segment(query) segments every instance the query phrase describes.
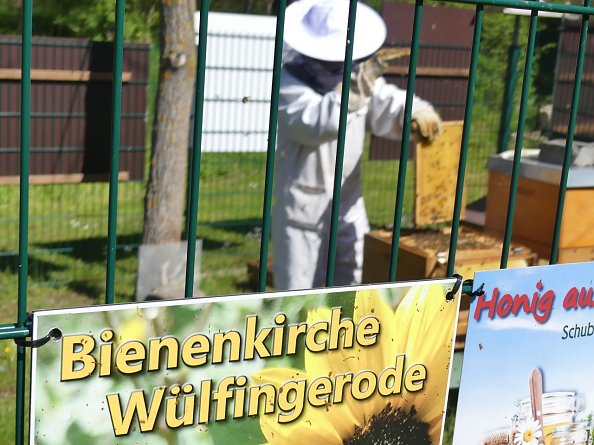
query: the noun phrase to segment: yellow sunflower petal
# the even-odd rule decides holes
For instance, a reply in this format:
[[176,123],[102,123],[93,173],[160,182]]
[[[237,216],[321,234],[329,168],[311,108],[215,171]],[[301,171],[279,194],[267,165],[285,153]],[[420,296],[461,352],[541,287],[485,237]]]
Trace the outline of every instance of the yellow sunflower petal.
[[306,377],[306,373],[300,370],[289,368],[267,368],[256,372],[252,376],[253,380],[259,385],[267,383],[273,384],[276,388],[288,381],[292,380],[305,379]]
[[[379,376],[384,369],[394,366],[396,355],[404,352],[405,344],[402,340],[400,327],[394,323],[394,312],[382,297],[378,291],[374,289],[357,291],[354,312],[354,319],[356,323],[367,316],[374,316],[379,320],[380,328],[377,344],[367,347],[359,347],[356,352],[359,370],[369,369]],[[377,393],[368,399],[358,403],[364,414],[364,424],[373,416],[380,413],[389,402],[395,407],[399,406],[399,397],[384,397]]]
[[[356,365],[354,348],[341,348],[333,350],[315,353],[305,349],[305,366],[307,374],[313,379],[324,376],[333,379],[339,374],[356,373],[357,369],[352,368]],[[359,408],[360,403],[347,396],[350,387],[346,384],[345,396],[343,402],[335,404],[330,407],[332,414],[336,414],[334,417],[335,426],[339,432],[342,438],[349,437],[354,431],[355,426],[364,426],[364,414]],[[331,317],[331,310],[328,308],[319,308],[308,313],[307,325],[310,326],[318,320],[330,321]],[[327,340],[328,335],[324,333],[320,333],[317,337],[319,342]]]
[[276,414],[274,415],[261,416],[260,424],[269,442],[271,438],[266,434],[265,429],[276,436],[280,436],[284,437],[294,435],[301,439],[301,443],[307,443],[302,437],[312,437],[312,443],[332,443],[341,444],[353,435],[356,427],[348,406],[344,403],[318,407],[311,407],[306,400],[304,411],[298,419],[291,423],[283,424],[278,423]]
[[[423,286],[414,286],[409,289],[396,309],[394,315],[394,322],[398,330],[398,337],[401,345],[405,346],[408,344],[408,340],[410,336],[410,326],[414,319],[418,319],[417,307],[419,298],[423,291]],[[405,350],[404,346],[401,350]]]
[[300,418],[293,424],[281,424],[277,422],[275,415],[260,416],[260,424],[262,432],[270,445],[300,445],[304,444],[337,445],[342,445],[342,440],[338,434],[327,421],[324,415],[311,416],[313,418],[304,419]]
[[[403,311],[399,313],[400,307],[396,311],[397,318],[408,312],[408,334],[406,350],[407,366],[417,363],[423,364],[427,369],[427,378],[421,391],[406,394],[405,398],[410,406],[414,405],[419,419],[429,424],[430,434],[434,444],[440,434],[444,405],[436,401],[445,400],[445,392],[449,371],[454,324],[457,308],[455,303],[445,301],[445,293],[441,285],[427,285],[419,292],[411,293],[406,302]],[[416,312],[413,316],[412,311]]]
[[394,326],[394,320],[393,311],[376,289],[370,290],[361,290],[356,293],[354,312],[354,320],[356,324],[365,317],[372,316],[378,319],[380,326],[380,332],[377,338],[378,340],[376,344],[366,347],[359,347],[356,351],[356,358],[358,365],[355,369],[359,370],[370,369],[377,373],[389,366],[393,365],[396,354],[403,351],[405,343],[400,342],[400,331],[399,326]]
[[[260,421],[261,429],[270,445],[279,444],[287,445],[296,444],[301,444],[307,441],[317,444],[342,444],[342,438],[349,437],[344,424],[347,407],[341,404],[328,407],[311,407],[308,402],[304,400],[304,411],[295,421],[284,423],[279,423],[278,418],[279,412],[278,408],[273,414],[260,414]],[[284,368],[270,368],[258,372],[253,375],[254,381],[258,384],[273,384],[277,389],[287,382],[293,380],[307,380],[307,385],[314,379],[308,379],[306,374],[299,370]],[[351,424],[353,431],[355,425]]]
[[[347,359],[350,354],[349,349],[338,348],[337,350],[317,352],[312,352],[306,348],[305,351],[305,368],[307,373],[313,377],[333,375],[344,373],[350,370]],[[307,325],[312,326],[315,322],[324,321],[330,322],[331,318],[331,310],[328,308],[320,308],[308,312]],[[316,336],[317,342],[327,341],[329,335],[325,332],[321,332]]]
[[430,438],[431,444],[435,444],[439,443],[439,439],[441,434],[443,417],[444,413],[442,412],[440,415],[429,422],[427,422],[429,426],[428,430],[428,434]]

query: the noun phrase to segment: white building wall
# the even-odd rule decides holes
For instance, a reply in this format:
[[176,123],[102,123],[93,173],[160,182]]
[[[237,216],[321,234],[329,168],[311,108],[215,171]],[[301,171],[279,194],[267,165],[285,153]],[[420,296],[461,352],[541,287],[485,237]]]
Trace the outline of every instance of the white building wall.
[[[267,143],[276,23],[276,17],[209,12],[207,50],[206,54],[205,95],[202,148],[202,152],[266,152]],[[198,44],[199,13],[195,13],[194,24]]]

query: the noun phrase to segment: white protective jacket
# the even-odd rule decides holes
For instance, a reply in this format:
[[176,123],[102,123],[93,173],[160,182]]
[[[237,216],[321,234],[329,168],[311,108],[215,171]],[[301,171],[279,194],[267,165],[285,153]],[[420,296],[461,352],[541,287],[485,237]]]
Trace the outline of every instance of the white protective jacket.
[[[340,109],[340,94],[334,91],[321,95],[287,72],[283,70],[280,89],[275,184],[275,203],[272,219],[272,234],[275,287],[279,290],[300,289],[323,286],[325,281],[328,238],[330,227],[331,211]],[[334,285],[356,284],[360,282],[363,257],[363,238],[369,227],[360,185],[360,163],[363,152],[366,128],[376,136],[398,140],[401,135],[406,92],[380,78],[375,81],[371,103],[357,111],[349,113],[346,133]],[[413,102],[413,110],[431,105],[416,97]]]

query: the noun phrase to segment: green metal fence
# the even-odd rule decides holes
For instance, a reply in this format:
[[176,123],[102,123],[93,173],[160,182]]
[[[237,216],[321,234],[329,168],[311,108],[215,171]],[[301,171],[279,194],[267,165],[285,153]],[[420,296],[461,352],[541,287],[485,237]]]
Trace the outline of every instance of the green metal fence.
[[[550,261],[551,265],[557,262],[560,229],[580,92],[581,80],[589,23],[589,14],[594,13],[590,0],[585,0],[583,6],[522,0],[453,0],[448,3],[475,5],[476,16],[461,149],[447,271],[448,275],[453,275],[470,137],[483,21],[486,6],[512,7],[530,11],[528,40],[526,51],[509,199],[509,204],[500,267],[507,266],[518,183],[520,159],[530,89],[531,73],[539,11],[579,14],[582,18],[571,109],[567,129],[567,135]],[[19,211],[19,242],[17,316],[14,322],[0,326],[0,339],[17,341],[16,378],[16,410],[15,443],[22,444],[25,440],[25,425],[27,344],[22,341],[31,334],[28,321],[29,227],[29,181],[31,98],[31,53],[33,0],[22,0],[22,55]],[[117,223],[118,211],[118,165],[120,157],[120,133],[124,0],[116,0],[116,22],[114,68],[114,77],[109,195],[109,209],[107,221],[108,243],[106,266],[104,303],[114,303],[116,278]],[[188,263],[186,279],[186,297],[191,297],[194,270],[193,263],[200,200],[201,140],[203,109],[203,91],[207,37],[209,0],[201,0],[201,7],[195,109],[194,146],[192,147],[187,219]],[[258,291],[265,290],[269,241],[278,100],[285,7],[287,0],[279,0],[276,43],[266,166],[260,247],[260,271]],[[424,0],[416,0],[401,155],[403,159],[407,159],[411,129],[411,112],[419,45],[419,34],[423,16]],[[327,286],[333,286],[336,240],[347,109],[344,105],[341,110],[338,153],[336,167],[330,243],[328,255]],[[388,280],[394,280],[396,275],[407,166],[407,162],[399,162],[393,229],[393,239]],[[348,103],[348,95],[357,1],[350,0],[349,27],[345,53],[345,72],[343,83],[342,104]]]
[[[39,174],[40,163],[62,173],[71,162],[69,158],[82,152],[85,147],[72,147],[59,139],[68,121],[66,132],[84,135],[84,121],[96,118],[104,107],[86,106],[74,114],[67,111],[84,96],[80,83],[32,81],[32,130],[29,229],[29,288],[35,295],[48,294],[67,301],[75,293],[97,299],[104,294],[103,258],[107,251],[108,177],[101,182],[35,184],[35,174]],[[233,279],[242,292],[246,261],[259,256],[259,247],[255,239],[261,226],[266,152],[210,152],[207,139],[201,158],[200,201],[197,230],[205,240],[204,271],[207,275],[219,263],[231,264],[229,284]],[[117,294],[125,299],[133,297],[137,254],[142,231],[143,201],[146,179],[142,177],[144,143],[150,136],[151,106],[145,111],[139,103],[156,90],[156,48],[125,41],[124,50],[124,71],[130,71],[130,61],[150,56],[152,76],[149,81],[144,72],[133,72],[131,80],[124,81],[122,102],[122,131],[120,170],[126,172],[133,166],[136,175],[118,185],[118,211],[117,254],[119,267]],[[486,158],[495,152],[501,94],[482,94],[479,108],[474,111],[473,128],[469,145],[465,186],[467,203],[485,196],[487,185]],[[362,187],[368,215],[372,228],[392,226],[399,159],[377,159],[371,146],[362,160]],[[0,185],[0,293],[16,293],[18,268],[18,184]],[[111,48],[112,44],[75,40],[34,37],[32,43],[32,68],[78,69],[79,59],[89,60],[89,49],[98,46]],[[465,88],[454,96],[443,83],[449,83],[449,78],[424,78],[417,80],[418,95],[430,101],[446,120],[461,120],[463,116],[466,77],[456,80]],[[16,92],[20,86],[17,81],[0,81],[0,102],[0,113],[0,139],[16,139],[20,114]],[[470,60],[470,38],[465,46],[420,44],[420,58],[426,65],[438,67],[449,63],[448,58]],[[498,71],[485,68],[478,64],[477,91],[498,92],[504,89],[503,68]],[[411,158],[408,165],[402,219],[403,228],[412,226],[414,162]],[[5,174],[18,174],[17,165],[9,166],[4,160],[9,149],[13,159],[18,159],[19,147],[0,145],[0,184]],[[19,37],[0,38],[0,60],[15,59],[21,44]],[[228,38],[231,44],[238,41],[237,35],[213,31],[211,25],[209,45]],[[220,241],[225,231],[236,236],[243,246],[239,250]],[[131,142],[130,134],[143,119],[147,119],[146,139],[137,133]],[[205,107],[220,105],[216,97],[208,97],[208,87],[205,92]],[[209,70],[213,70],[212,49],[206,67],[206,85],[217,82],[209,81]],[[400,75],[393,80],[405,88],[406,76]],[[59,117],[40,110],[63,110]],[[73,90],[78,91],[79,98],[64,98]],[[255,84],[244,81],[246,90],[253,91]],[[102,92],[110,88],[110,82],[101,82]],[[499,43],[506,47],[511,41],[510,36]],[[502,68],[506,62],[505,57],[499,57],[498,63]],[[103,131],[106,148],[110,132]],[[261,48],[260,43],[252,45],[254,52]],[[506,16],[505,21],[511,25],[514,18]],[[402,42],[390,42],[397,46],[410,45]],[[211,232],[216,234],[216,240],[209,240]],[[205,289],[208,294],[222,290]],[[481,53],[481,62],[490,56]],[[203,135],[208,133],[208,127],[203,127]],[[0,323],[12,320],[6,316]]]

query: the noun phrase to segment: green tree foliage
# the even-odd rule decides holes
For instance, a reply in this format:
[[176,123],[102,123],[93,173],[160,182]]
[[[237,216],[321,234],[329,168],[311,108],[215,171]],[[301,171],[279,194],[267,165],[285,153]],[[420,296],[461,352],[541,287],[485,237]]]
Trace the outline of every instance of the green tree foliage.
[[539,21],[537,37],[537,57],[535,63],[535,70],[537,74],[534,79],[534,87],[540,102],[550,101],[554,82],[554,71],[553,67],[555,67],[558,47],[560,21],[555,19],[549,20],[544,19]]
[[[39,0],[34,2],[33,13],[33,35],[88,38],[94,40],[113,40],[115,25],[115,0],[94,0],[90,1],[70,0]],[[154,41],[158,34],[159,16],[158,12],[159,0],[126,0],[126,11],[125,38],[130,41]],[[0,0],[0,34],[18,34],[21,30],[21,0],[15,6],[15,0]]]
[[[210,0],[210,10],[219,12],[240,13],[267,14],[272,12],[274,0]],[[200,1],[198,0],[198,9],[200,6]]]
[[[33,14],[34,34],[46,36],[77,37],[87,38],[95,40],[111,40],[113,36],[115,9],[115,0],[35,0]],[[158,38],[159,16],[159,0],[126,0],[126,15],[125,36],[126,40],[156,42]],[[277,0],[210,0],[210,10],[218,12],[265,14],[272,14]],[[0,0],[0,34],[20,34],[20,28],[21,0]],[[382,0],[370,0],[365,2],[379,11]],[[200,8],[200,0],[197,0],[197,8]]]
[[[476,112],[484,116],[491,115],[495,118],[500,118],[486,111],[494,104],[503,104],[504,83],[507,73],[508,52],[513,39],[514,23],[517,17],[497,12],[485,13],[479,61],[479,75],[475,96]],[[538,114],[540,106],[551,102],[554,79],[555,60],[559,35],[559,19],[539,19],[537,31],[537,39],[533,62],[531,85],[527,114],[527,121],[528,129],[538,129]],[[517,113],[522,85],[529,21],[529,17],[519,17],[519,26],[518,45],[520,53],[517,69],[517,81],[515,95],[515,108]],[[516,117],[512,117],[512,128],[516,126]],[[494,121],[492,125],[499,125]],[[485,110],[480,109],[484,106]]]

